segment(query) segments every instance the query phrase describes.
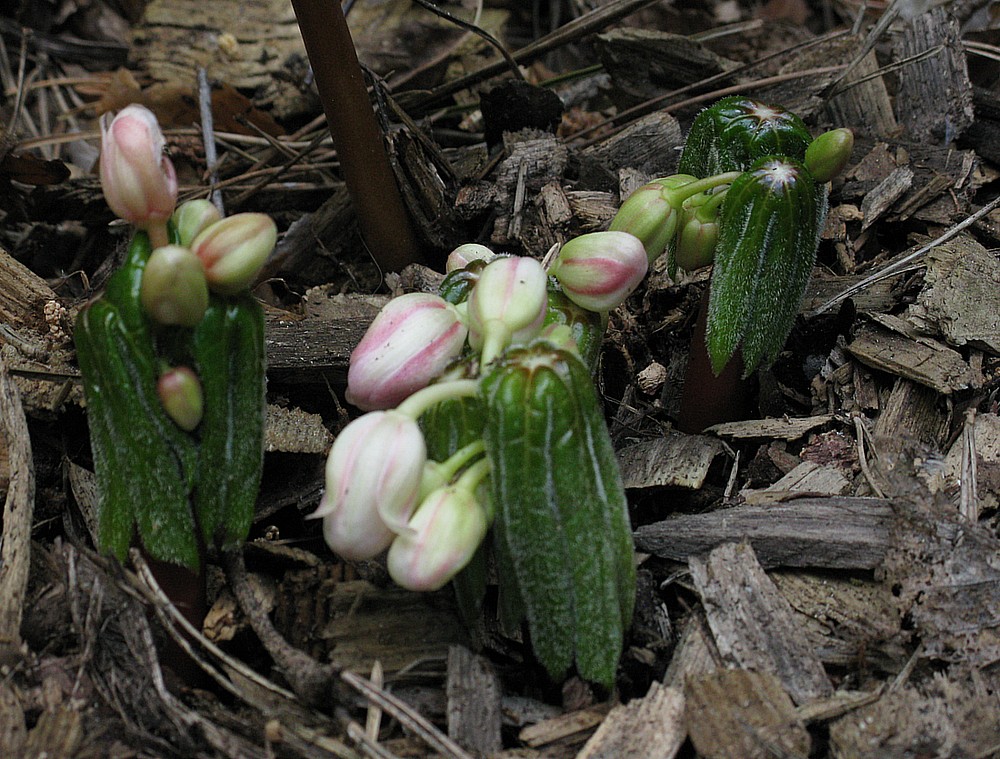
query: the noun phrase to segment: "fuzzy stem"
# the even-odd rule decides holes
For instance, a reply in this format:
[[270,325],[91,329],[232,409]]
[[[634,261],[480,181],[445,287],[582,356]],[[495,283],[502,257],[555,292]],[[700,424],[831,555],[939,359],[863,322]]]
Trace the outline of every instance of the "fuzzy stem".
[[150,222],[145,230],[150,239],[151,249],[155,249],[166,246],[170,243],[170,236],[168,232],[168,226],[166,222]]
[[396,411],[416,419],[430,407],[442,401],[477,395],[479,391],[479,380],[469,380],[454,380],[430,385],[415,392],[397,406]]
[[676,427],[681,431],[689,433],[698,433],[711,426],[724,422],[742,420],[750,417],[753,398],[753,378],[742,379],[743,363],[741,350],[737,349],[718,377],[713,373],[705,339],[710,292],[707,288],[702,296],[690,346],[689,360],[681,398],[681,404]]
[[419,246],[388,159],[347,23],[339,0],[291,0],[303,39],[347,188],[355,207],[362,236],[376,263],[385,271],[397,271],[409,264],[422,261]]

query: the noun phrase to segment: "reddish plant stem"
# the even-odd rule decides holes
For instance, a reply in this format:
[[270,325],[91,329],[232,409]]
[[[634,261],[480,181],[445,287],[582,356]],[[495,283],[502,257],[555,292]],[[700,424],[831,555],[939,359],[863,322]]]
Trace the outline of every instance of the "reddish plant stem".
[[408,264],[421,261],[423,257],[388,159],[347,23],[339,0],[291,0],[303,38],[344,180],[355,207],[362,236],[376,263],[385,271],[397,271]]
[[[143,556],[153,575],[163,592],[180,612],[195,629],[201,630],[208,610],[204,566],[197,572],[180,565],[156,559],[142,549]],[[206,675],[197,664],[177,642],[168,636],[161,641],[160,661],[168,667],[189,686],[193,687],[205,685]]]
[[683,432],[698,433],[710,426],[724,422],[748,419],[751,414],[753,398],[753,378],[741,379],[744,368],[741,351],[737,351],[718,376],[713,373],[705,339],[710,292],[707,288],[702,296],[691,342],[689,359],[676,428]]

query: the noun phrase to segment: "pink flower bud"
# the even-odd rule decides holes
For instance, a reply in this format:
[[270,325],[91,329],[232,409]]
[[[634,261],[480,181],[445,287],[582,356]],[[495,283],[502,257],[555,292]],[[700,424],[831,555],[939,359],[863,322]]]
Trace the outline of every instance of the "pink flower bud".
[[618,307],[635,289],[643,279],[648,269],[647,254],[642,242],[630,233],[614,231],[585,234],[572,239],[563,245],[549,272],[560,282],[566,296],[580,307],[597,312],[606,312]]
[[496,259],[485,266],[468,299],[469,341],[474,350],[482,350],[484,363],[490,361],[507,346],[529,340],[540,332],[546,312],[547,300],[547,275],[538,260],[524,257],[506,257]]
[[103,192],[109,206],[117,216],[144,230],[151,223],[164,223],[173,213],[178,191],[178,186],[174,167],[164,151],[165,141],[153,112],[140,105],[129,105],[113,118],[108,113],[101,117],[102,149],[100,160],[100,173]]
[[182,429],[189,432],[194,430],[202,419],[204,408],[203,390],[199,378],[191,368],[182,366],[169,369],[160,376],[157,385],[157,392],[164,409],[169,417]]
[[200,322],[207,308],[209,296],[204,269],[200,260],[189,249],[176,245],[168,245],[154,250],[150,256],[143,271],[140,289],[140,302],[150,318],[161,324],[194,327]]
[[462,350],[468,332],[456,308],[439,296],[427,293],[409,293],[392,299],[378,314],[351,355],[348,374],[347,400],[362,410],[387,409],[397,405],[414,392],[428,385]]
[[205,228],[191,243],[192,250],[203,261],[209,286],[213,291],[223,294],[234,294],[251,286],[276,243],[277,231],[274,221],[264,213],[240,213],[225,218]]
[[457,484],[433,490],[420,504],[409,521],[407,530],[401,531],[391,544],[387,558],[388,571],[396,583],[405,588],[416,591],[432,591],[440,588],[455,576],[471,559],[485,536],[488,526],[487,514],[470,490]]
[[447,273],[463,268],[473,261],[480,261],[488,262],[495,258],[496,254],[489,248],[483,245],[472,243],[467,243],[457,247],[451,252],[447,258],[445,269]]
[[322,517],[324,538],[329,547],[340,556],[349,560],[369,559],[386,549],[394,538],[394,529],[403,530],[416,504],[426,461],[426,445],[418,425],[410,416],[394,411],[375,411],[354,419],[337,437],[328,456],[325,472],[325,491],[318,508],[311,516],[315,518]]
[[217,207],[207,199],[197,199],[182,203],[172,215],[172,220],[177,230],[180,245],[190,246],[197,235],[216,222],[220,221],[222,217]]

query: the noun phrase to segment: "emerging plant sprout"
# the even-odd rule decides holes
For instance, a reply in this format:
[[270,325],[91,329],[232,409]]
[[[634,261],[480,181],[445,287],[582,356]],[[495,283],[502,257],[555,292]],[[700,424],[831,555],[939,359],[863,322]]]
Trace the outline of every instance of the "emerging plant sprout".
[[177,189],[173,167],[163,152],[164,141],[154,116],[142,106],[130,106],[102,124],[101,179],[111,209],[137,227],[123,266],[113,274],[103,295],[86,306],[78,316],[74,338],[86,396],[91,443],[98,485],[97,538],[99,549],[121,559],[136,542],[152,558],[199,572],[205,551],[240,543],[249,531],[261,473],[263,445],[265,363],[262,308],[248,291],[277,236],[273,220],[260,214],[241,214],[225,219],[201,200],[174,209]]

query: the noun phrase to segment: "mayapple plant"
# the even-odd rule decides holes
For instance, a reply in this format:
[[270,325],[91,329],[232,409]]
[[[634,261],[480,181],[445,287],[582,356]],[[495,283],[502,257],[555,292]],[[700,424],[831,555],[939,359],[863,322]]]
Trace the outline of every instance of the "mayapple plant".
[[223,219],[208,201],[191,201],[176,208],[177,180],[154,115],[142,106],[132,105],[102,120],[101,183],[111,210],[136,227],[123,266],[110,277],[105,293],[79,311],[74,337],[85,393],[92,450],[98,486],[97,539],[100,550],[122,559],[136,541],[151,558],[199,572],[206,550],[238,544],[249,532],[262,469],[265,383],[263,312],[248,290],[276,240],[275,222],[261,214],[237,214]]
[[399,295],[383,308],[351,355],[346,398],[367,412],[347,425],[334,442],[327,463],[325,493],[314,516],[323,519],[326,543],[345,559],[366,559],[386,551],[387,571],[400,586],[415,590],[434,590],[453,580],[463,613],[471,622],[481,612],[488,550],[496,557],[504,625],[512,629],[524,622],[537,660],[557,679],[574,667],[583,678],[611,686],[636,597],[635,572],[626,498],[592,377],[606,315],[633,292],[647,271],[648,258],[641,240],[625,232],[600,232],[567,241],[547,268],[531,257],[498,256],[482,245],[462,245],[448,257],[448,273],[437,292]]
[[844,168],[854,145],[850,130],[835,129],[813,139],[802,120],[786,110],[741,96],[726,97],[701,112],[694,120],[681,156],[677,175],[655,180],[625,200],[609,228],[634,233],[643,241],[651,260],[667,252],[669,273],[673,275],[678,267],[691,270],[714,262],[710,284],[705,343],[713,373],[718,376],[740,350],[744,379],[759,366],[771,364],[788,336],[812,270],[827,209],[827,182]]

